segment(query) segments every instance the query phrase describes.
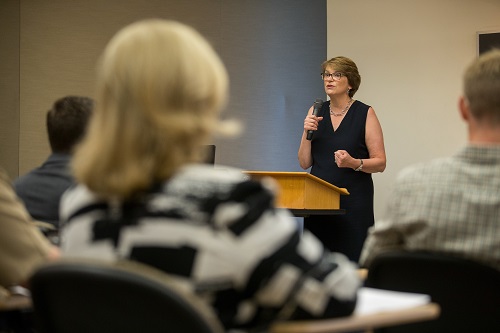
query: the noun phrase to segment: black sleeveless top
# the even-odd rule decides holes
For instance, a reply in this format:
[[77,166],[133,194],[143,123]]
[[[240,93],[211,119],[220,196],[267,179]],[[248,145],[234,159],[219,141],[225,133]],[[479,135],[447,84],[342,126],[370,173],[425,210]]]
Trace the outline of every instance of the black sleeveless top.
[[323,120],[319,122],[318,130],[314,132],[312,140],[312,152],[313,162],[311,173],[320,178],[339,187],[346,187],[350,192],[353,186],[357,187],[363,184],[371,183],[371,174],[362,172],[356,172],[349,168],[339,168],[335,163],[334,152],[338,150],[346,150],[353,158],[360,159],[365,159],[369,158],[369,153],[366,145],[365,134],[366,120],[369,106],[356,100],[353,103],[336,130],[334,131],[329,112],[329,101],[324,102],[318,116],[323,116]]
[[[319,230],[315,233],[330,249],[346,253],[352,260],[356,260],[365,239],[367,229],[374,224],[373,200],[374,196],[374,189],[371,173],[357,172],[350,168],[339,168],[335,163],[334,152],[338,150],[346,150],[353,158],[360,159],[370,158],[365,138],[366,119],[370,106],[356,100],[353,103],[336,130],[334,131],[329,112],[329,101],[324,102],[317,116],[323,116],[323,120],[319,122],[318,130],[314,132],[311,143],[313,163],[311,170],[312,174],[340,188],[346,188],[351,194],[340,196],[340,208],[347,210],[345,215],[311,217],[304,221],[320,220],[318,226]],[[335,231],[330,229],[334,228],[334,220],[350,230]],[[335,247],[342,242],[348,242],[341,248]]]

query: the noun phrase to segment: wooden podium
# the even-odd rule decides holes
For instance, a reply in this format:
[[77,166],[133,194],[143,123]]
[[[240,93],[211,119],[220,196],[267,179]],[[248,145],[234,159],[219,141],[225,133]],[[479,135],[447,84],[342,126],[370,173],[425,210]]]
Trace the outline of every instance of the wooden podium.
[[307,216],[316,214],[327,215],[344,214],[345,210],[341,209],[340,204],[340,195],[349,195],[347,189],[337,187],[317,177],[306,172],[283,172],[261,171],[244,171],[244,173],[257,180],[268,177],[273,178],[278,184],[280,188],[277,199],[277,206],[283,208],[287,208],[296,216]]

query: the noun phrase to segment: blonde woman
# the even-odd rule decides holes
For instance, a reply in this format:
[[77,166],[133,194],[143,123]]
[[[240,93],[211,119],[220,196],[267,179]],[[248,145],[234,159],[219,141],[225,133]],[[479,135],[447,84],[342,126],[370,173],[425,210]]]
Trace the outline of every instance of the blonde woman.
[[214,134],[228,130],[229,125],[218,120],[227,98],[228,76],[221,60],[204,38],[192,28],[177,22],[161,20],[146,20],[127,26],[114,36],[104,51],[98,72],[96,108],[87,136],[75,154],[73,168],[80,185],[68,192],[62,200],[61,213],[63,219],[62,248],[65,256],[97,258],[108,260],[127,259],[137,260],[163,270],[182,280],[214,307],[223,324],[228,328],[265,326],[277,318],[302,318],[342,316],[350,314],[354,309],[359,282],[355,268],[343,255],[325,253],[319,241],[307,233],[301,238],[291,214],[273,207],[274,193],[263,184],[246,179],[240,170],[227,167],[217,168],[199,163],[203,158],[201,147],[209,142]]

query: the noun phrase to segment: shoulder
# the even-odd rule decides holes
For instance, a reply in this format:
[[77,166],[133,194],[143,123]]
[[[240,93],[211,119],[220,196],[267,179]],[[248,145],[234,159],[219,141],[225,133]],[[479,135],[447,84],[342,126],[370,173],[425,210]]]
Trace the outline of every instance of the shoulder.
[[165,182],[165,183],[170,189],[182,187],[216,186],[217,187],[231,186],[231,185],[245,180],[245,175],[241,169],[223,166],[214,166],[202,164],[190,164],[179,169],[172,178]]
[[450,172],[454,164],[451,157],[443,157],[441,158],[437,158],[427,162],[422,162],[408,166],[402,169],[397,176],[396,181],[398,185],[411,185],[422,184],[420,185],[434,184],[438,183],[447,178],[454,172]]
[[[153,195],[155,198],[176,198],[189,202],[215,196],[227,196],[237,185],[248,181],[248,176],[243,173],[243,170],[231,167],[219,166],[216,167],[203,164],[192,164],[179,169],[173,177],[163,182]],[[61,199],[60,210],[61,219],[66,220],[79,211],[88,210],[92,207],[97,208],[107,204],[108,201],[101,198],[91,191],[85,186],[80,184],[72,187],[64,193]]]
[[354,112],[354,116],[358,119],[366,120],[371,117],[369,117],[369,116],[372,111],[372,107],[358,100],[354,100],[353,105],[352,103],[351,108]]
[[173,196],[204,199],[210,197],[217,197],[220,199],[224,197],[227,200],[232,200],[233,195],[238,195],[241,201],[251,192],[255,193],[273,189],[265,185],[265,183],[253,181],[242,169],[224,166],[212,166],[200,164],[187,165],[181,169],[170,179],[164,184],[162,193]]
[[61,197],[60,204],[60,219],[63,221],[67,220],[74,212],[79,210],[85,207],[91,206],[95,204],[100,201],[96,195],[89,190],[86,186],[82,185],[71,186],[67,191],[65,191]]
[[34,183],[48,181],[53,182],[54,180],[61,181],[73,182],[73,178],[70,171],[69,165],[71,160],[71,156],[66,154],[56,154],[54,153],[49,156],[41,165],[32,169],[25,174],[15,179],[14,184],[16,187],[21,186],[28,186]]
[[369,105],[364,103],[359,100],[355,100],[353,103],[353,107],[363,110],[365,110],[367,113],[369,109],[374,109]]
[[27,173],[18,177],[12,182],[13,186],[16,190],[17,191],[26,187],[26,183],[29,183],[30,181],[33,177],[33,170],[32,170]]
[[357,99],[355,99],[354,103],[352,104],[357,105],[360,107],[366,108],[367,109],[371,107],[371,106]]
[[247,178],[242,169],[226,166],[214,166],[203,164],[190,164],[180,169],[169,182],[173,182],[181,180],[189,180],[192,182],[200,182],[231,183],[243,181]]

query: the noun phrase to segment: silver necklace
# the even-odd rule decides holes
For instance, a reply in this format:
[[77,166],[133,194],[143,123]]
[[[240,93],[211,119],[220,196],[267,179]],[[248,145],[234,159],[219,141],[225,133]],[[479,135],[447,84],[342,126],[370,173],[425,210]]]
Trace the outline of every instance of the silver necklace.
[[352,97],[345,107],[340,113],[336,113],[333,111],[331,101],[330,104],[330,114],[337,117],[345,115],[345,114],[348,110],[353,101]]

